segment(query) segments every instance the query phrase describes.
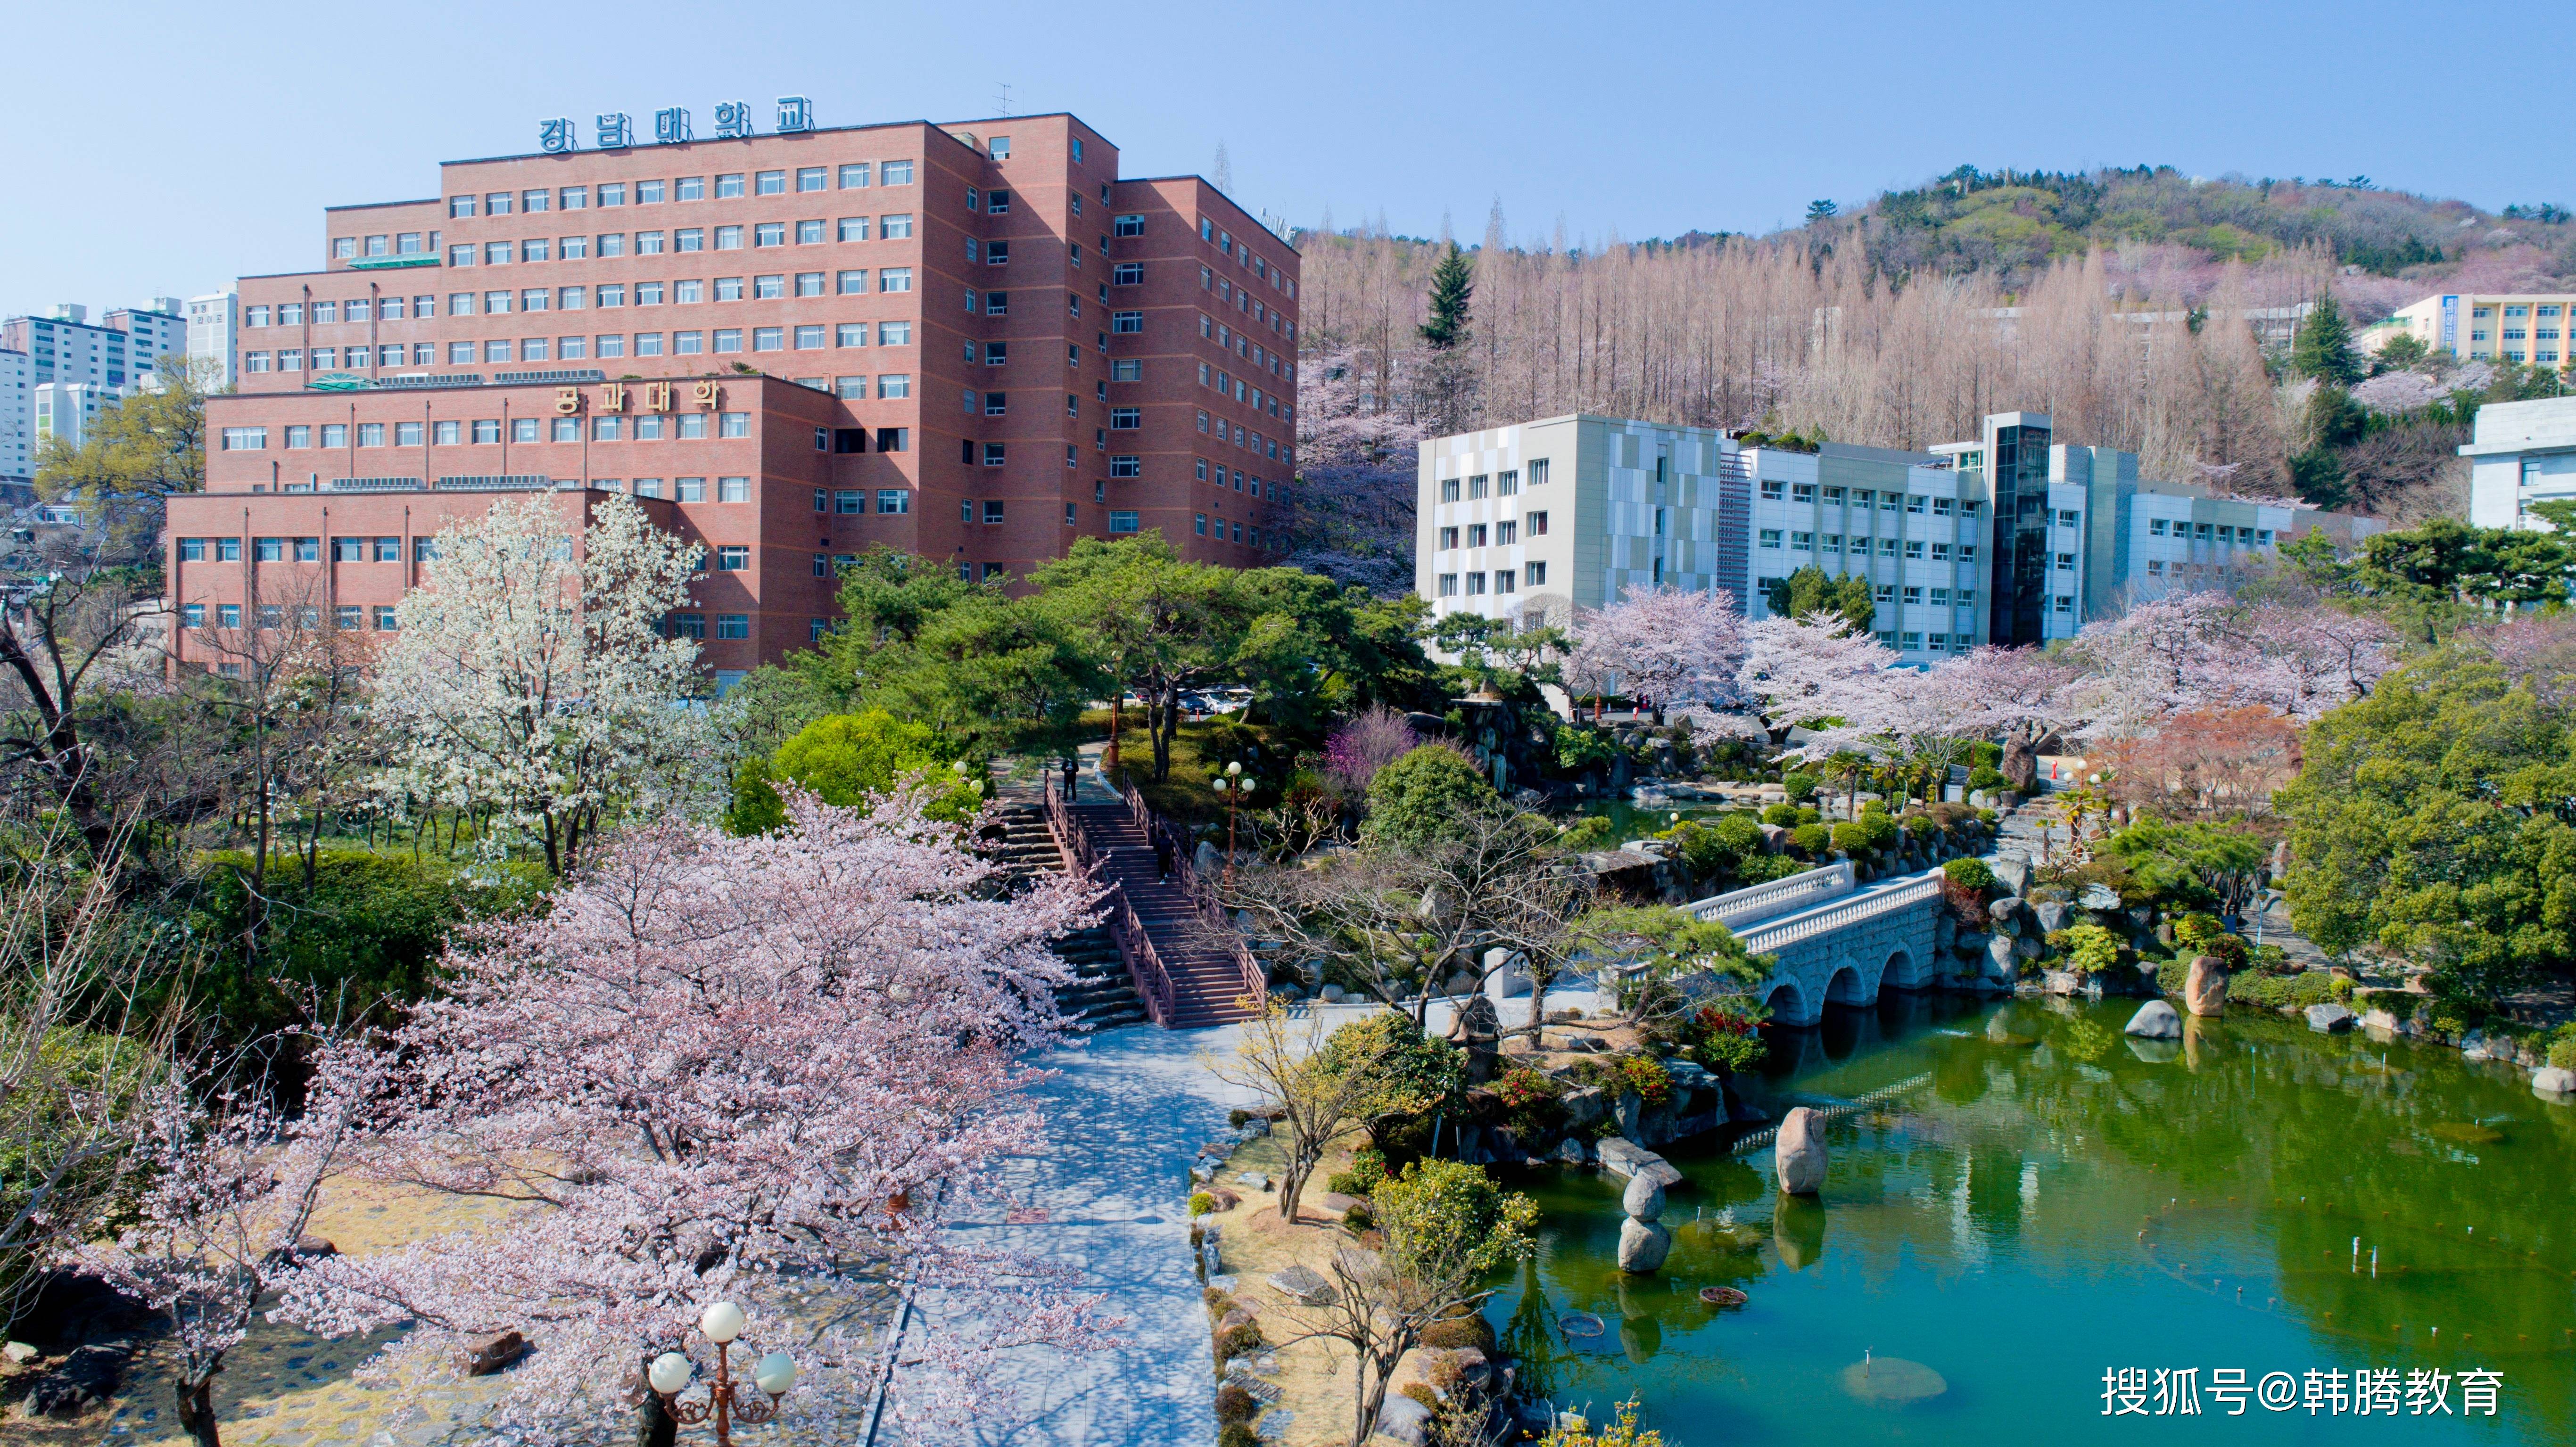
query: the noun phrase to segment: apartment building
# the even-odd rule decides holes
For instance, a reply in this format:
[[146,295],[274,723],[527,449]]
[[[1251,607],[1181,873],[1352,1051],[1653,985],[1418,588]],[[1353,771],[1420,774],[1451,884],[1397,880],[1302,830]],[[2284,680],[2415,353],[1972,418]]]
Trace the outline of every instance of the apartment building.
[[24,351],[0,347],[0,500],[19,501],[31,495],[34,449],[32,360]]
[[[173,604],[256,608],[248,588],[356,589],[333,615],[367,628],[416,577],[417,545],[434,520],[511,490],[638,496],[714,551],[704,602],[710,665],[720,679],[806,643],[832,619],[833,566],[875,543],[952,561],[962,576],[1006,579],[1064,552],[1072,538],[1160,532],[1190,558],[1247,567],[1281,545],[1275,520],[1294,461],[1298,255],[1198,177],[1122,177],[1116,147],[1063,114],[938,125],[915,121],[448,162],[435,197],[328,209],[316,269],[239,281],[239,393],[209,402],[209,493],[171,505]],[[238,537],[244,553],[185,557],[185,543]]]
[[2576,500],[2576,396],[2508,403],[2487,403],[2476,410],[2472,440],[2458,450],[2472,461],[2470,522],[2477,527],[2547,529],[2554,526],[2531,511],[2535,503]]
[[229,285],[223,290],[188,299],[185,304],[187,354],[192,364],[203,364],[210,372],[210,389],[234,385],[238,376],[238,330],[240,315],[238,289]]
[[2301,532],[2322,526],[2346,546],[2380,528],[2375,521],[2274,503],[2217,497],[2197,487],[2140,480],[2134,453],[2055,442],[2047,414],[2013,411],[1983,418],[1979,438],[1915,452],[1825,442],[1812,451],[1748,445],[1724,432],[1578,414],[1425,441],[1418,458],[1417,586],[1437,616],[1460,611],[1491,618],[1561,618],[1658,585],[1729,592],[1750,617],[1765,616],[1772,585],[1807,567],[1869,582],[1879,640],[1917,664],[1985,645],[2046,646],[2143,598],[2179,588],[2229,586],[2255,558]]
[[2472,360],[2505,360],[2536,366],[2563,367],[2576,360],[2567,328],[2576,322],[2576,292],[2506,294],[2445,294],[2430,296],[2397,311],[2388,319],[2362,331],[2358,340],[2363,347],[2374,352],[2398,335],[2412,335],[2429,349]]

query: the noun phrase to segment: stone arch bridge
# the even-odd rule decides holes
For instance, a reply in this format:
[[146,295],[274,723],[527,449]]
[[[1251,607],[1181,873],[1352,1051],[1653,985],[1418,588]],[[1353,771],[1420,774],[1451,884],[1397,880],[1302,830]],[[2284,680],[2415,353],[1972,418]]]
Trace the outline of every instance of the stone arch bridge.
[[1767,1003],[1776,1022],[1799,1027],[1821,1022],[1825,1005],[1874,1006],[1883,988],[1927,989],[1941,972],[1935,956],[1937,912],[1942,901],[1938,870],[1859,885],[1847,861],[1697,901],[1683,907],[1702,921],[1727,924],[1749,953],[1774,955],[1773,972],[1750,992]]

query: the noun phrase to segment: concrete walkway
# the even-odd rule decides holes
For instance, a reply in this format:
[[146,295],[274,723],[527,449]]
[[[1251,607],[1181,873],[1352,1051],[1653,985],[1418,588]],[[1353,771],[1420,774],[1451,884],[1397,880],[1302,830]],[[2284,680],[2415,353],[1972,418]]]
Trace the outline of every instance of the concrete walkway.
[[[967,1245],[1021,1251],[1080,1271],[1086,1289],[1108,1293],[1101,1311],[1124,1320],[1121,1348],[1086,1356],[1034,1349],[1017,1353],[1005,1367],[997,1400],[964,1435],[935,1430],[906,1439],[890,1414],[878,1442],[1003,1444],[1019,1447],[1204,1447],[1216,1437],[1210,1333],[1187,1245],[1187,1169],[1202,1143],[1227,1134],[1226,1111],[1246,1102],[1209,1074],[1195,1057],[1201,1052],[1231,1055],[1240,1027],[1181,1033],[1131,1025],[1054,1053],[1046,1064],[1062,1073],[1035,1092],[1059,1147],[1045,1156],[1012,1162],[1001,1182],[1014,1199],[1047,1212],[1040,1224],[1005,1224],[988,1208],[955,1223]],[[908,1334],[905,1356],[916,1355],[924,1333],[947,1329],[949,1314],[966,1305],[925,1298]],[[899,1403],[919,1367],[898,1371],[893,1394]]]
[[[1187,1243],[1187,1169],[1206,1141],[1230,1136],[1226,1112],[1251,1100],[1211,1076],[1200,1057],[1230,1058],[1241,1039],[1241,1025],[1178,1033],[1140,1025],[1111,1030],[1052,1054],[1044,1063],[1060,1074],[1033,1092],[1058,1144],[1048,1155],[1010,1162],[1000,1181],[1015,1201],[1045,1210],[1044,1222],[1012,1225],[988,1207],[955,1219],[962,1240],[972,1245],[1021,1251],[1080,1271],[1085,1289],[1107,1293],[1101,1311],[1122,1319],[1123,1347],[1088,1356],[1034,1349],[1016,1353],[1001,1375],[1002,1392],[965,1435],[933,1431],[906,1439],[890,1411],[876,1443],[1045,1447],[1204,1447],[1216,1437],[1210,1333]],[[908,1328],[904,1356],[916,1356],[926,1333],[960,1327],[950,1316],[973,1306],[925,1298]],[[1322,1014],[1329,1029],[1380,1006],[1345,1004],[1298,1007]],[[1550,1008],[1597,1005],[1588,989],[1550,993]],[[1445,1032],[1455,1015],[1446,1001],[1432,1007],[1431,1029]],[[1527,1021],[1527,999],[1504,1003],[1503,1022]],[[921,1368],[899,1369],[893,1391],[898,1401]]]

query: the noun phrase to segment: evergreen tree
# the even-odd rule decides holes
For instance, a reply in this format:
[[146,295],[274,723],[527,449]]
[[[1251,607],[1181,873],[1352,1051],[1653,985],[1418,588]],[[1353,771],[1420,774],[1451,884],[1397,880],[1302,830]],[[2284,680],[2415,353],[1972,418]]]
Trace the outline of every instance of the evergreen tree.
[[2290,365],[2293,372],[2331,385],[2348,387],[2364,377],[2364,368],[2355,351],[2351,331],[2337,303],[2330,294],[2320,298],[2298,328],[2291,351]]
[[1455,241],[1451,242],[1434,270],[1429,293],[1430,318],[1418,329],[1422,340],[1436,351],[1450,350],[1466,340],[1470,324],[1470,306],[1473,290],[1473,267]]
[[1773,615],[1799,619],[1818,612],[1829,612],[1842,618],[1854,633],[1868,633],[1874,620],[1875,607],[1867,580],[1857,575],[1833,576],[1810,564],[1787,577],[1767,581],[1765,598]]

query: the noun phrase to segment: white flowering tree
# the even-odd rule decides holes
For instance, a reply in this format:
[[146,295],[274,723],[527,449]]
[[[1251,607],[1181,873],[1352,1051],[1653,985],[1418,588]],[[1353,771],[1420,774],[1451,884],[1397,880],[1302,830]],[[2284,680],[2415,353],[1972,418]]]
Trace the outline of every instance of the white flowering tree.
[[481,815],[487,848],[532,837],[554,874],[569,871],[608,810],[621,806],[648,812],[681,803],[698,786],[709,728],[705,711],[687,702],[699,689],[696,642],[662,635],[662,619],[685,601],[700,548],[656,527],[632,501],[610,495],[574,544],[564,508],[581,500],[549,495],[501,502],[479,517],[454,521],[440,531],[423,583],[398,605],[399,632],[382,657],[375,714],[390,747],[392,780],[412,797]]

